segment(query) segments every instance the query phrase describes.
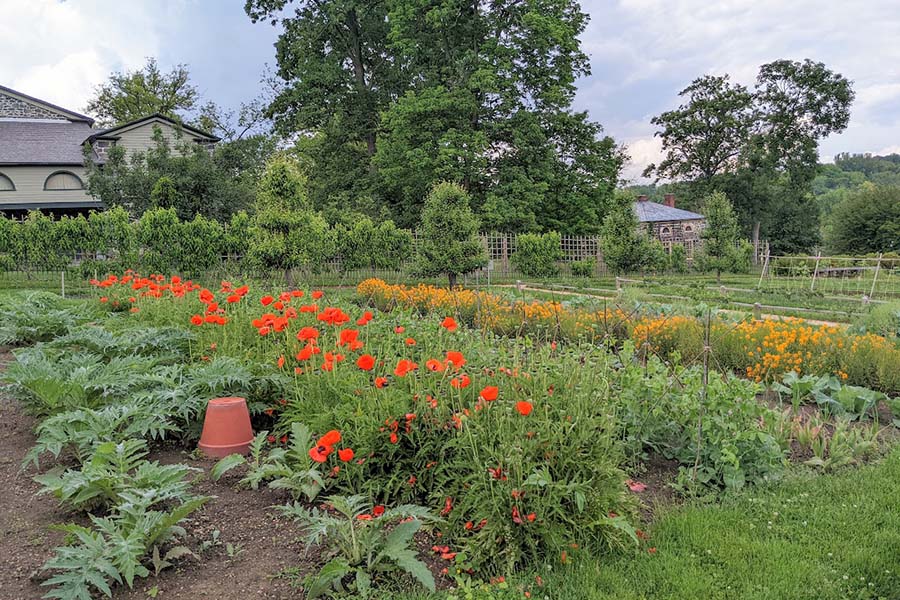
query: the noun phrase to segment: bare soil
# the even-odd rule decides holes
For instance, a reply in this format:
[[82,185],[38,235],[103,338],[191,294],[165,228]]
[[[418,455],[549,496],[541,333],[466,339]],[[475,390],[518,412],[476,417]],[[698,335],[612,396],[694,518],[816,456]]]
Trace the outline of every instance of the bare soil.
[[[206,476],[216,460],[197,457],[185,449],[172,445],[163,445],[154,449],[149,458],[165,464],[182,463],[199,469],[194,487],[195,493],[213,498],[184,524],[187,534],[184,543],[197,555],[184,557],[156,576],[135,580],[134,589],[116,586],[113,597],[118,600],[145,600],[150,597],[172,600],[193,600],[200,598],[219,600],[254,598],[278,600],[302,598],[302,590],[295,584],[321,563],[314,550],[308,555],[299,539],[301,531],[293,521],[282,516],[273,507],[290,500],[284,492],[264,488],[256,491],[236,488],[241,475],[230,472],[216,483]],[[63,534],[51,530],[53,524],[84,520],[61,509],[52,497],[35,495],[40,486],[32,480],[33,471],[21,472],[22,461],[34,443],[34,419],[24,414],[19,404],[0,390],[0,565],[0,600],[28,600],[40,598],[49,590],[39,584],[49,576],[39,569],[63,540]],[[422,556],[443,588],[449,583],[439,572],[447,565],[430,551],[434,541],[423,533],[415,540]],[[0,371],[14,358],[7,350],[0,348]],[[283,576],[290,569],[291,576]]]

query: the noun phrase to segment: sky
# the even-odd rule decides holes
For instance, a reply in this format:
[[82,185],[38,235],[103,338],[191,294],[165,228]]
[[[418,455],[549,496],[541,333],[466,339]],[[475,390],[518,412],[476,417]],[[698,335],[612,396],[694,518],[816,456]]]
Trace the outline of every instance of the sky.
[[[591,75],[580,80],[574,106],[602,124],[607,134],[626,146],[630,159],[623,176],[639,184],[645,164],[659,160],[660,144],[649,119],[679,104],[678,92],[701,74],[730,74],[733,80],[751,86],[760,65],[780,58],[819,60],[852,81],[857,95],[848,129],[825,140],[820,147],[821,160],[830,161],[836,152],[900,153],[900,2],[896,0],[582,0],[581,4],[592,20],[580,39],[591,60]],[[267,65],[274,68],[277,30],[267,23],[252,24],[243,11],[244,0],[0,0],[0,84],[73,110],[82,110],[94,89],[114,71],[137,69],[151,56],[156,57],[164,69],[183,62],[189,66],[192,78],[204,98],[233,109],[256,96]]]

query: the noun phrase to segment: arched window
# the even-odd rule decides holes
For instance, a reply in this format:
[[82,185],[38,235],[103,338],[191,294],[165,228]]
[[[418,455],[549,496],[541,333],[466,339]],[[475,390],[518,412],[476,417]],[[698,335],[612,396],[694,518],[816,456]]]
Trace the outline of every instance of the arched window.
[[666,236],[670,235],[671,232],[669,227],[664,226],[663,228],[662,226],[660,233],[661,235]]
[[686,233],[690,233],[693,231],[693,227],[690,225],[685,225],[684,228],[684,232]]
[[9,191],[15,191],[15,186],[10,178],[0,172],[0,192]]
[[84,189],[81,179],[72,173],[67,171],[59,171],[50,175],[46,180],[44,186],[44,190],[50,191],[65,190],[79,190]]

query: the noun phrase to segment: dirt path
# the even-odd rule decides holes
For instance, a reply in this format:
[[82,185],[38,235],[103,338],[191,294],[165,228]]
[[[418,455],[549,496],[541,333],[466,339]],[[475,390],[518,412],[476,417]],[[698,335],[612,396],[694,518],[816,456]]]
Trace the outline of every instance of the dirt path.
[[[204,476],[195,487],[197,493],[216,497],[186,523],[188,546],[196,550],[204,540],[212,540],[214,530],[220,530],[218,542],[195,558],[186,557],[180,560],[177,567],[163,571],[159,576],[135,581],[135,588],[117,587],[113,598],[135,600],[156,597],[171,600],[194,600],[198,598],[221,600],[250,598],[281,599],[298,598],[300,593],[285,578],[272,577],[290,567],[309,567],[302,562],[303,547],[297,540],[299,532],[293,523],[277,515],[270,507],[286,502],[286,498],[269,490],[253,492],[238,491],[234,488],[237,478],[229,476],[216,483],[209,481]],[[20,473],[22,460],[34,443],[34,419],[24,414],[16,401],[0,392],[0,565],[0,600],[38,600],[48,589],[39,585],[46,575],[40,572],[41,565],[51,556],[53,548],[61,543],[63,535],[48,528],[53,524],[72,520],[51,497],[34,495],[40,487],[31,479],[33,472]],[[208,471],[214,460],[192,460],[188,453],[175,449],[162,449],[150,457],[164,463],[180,462]],[[0,370],[14,358],[3,348],[0,352]],[[234,550],[231,557],[226,550],[229,543]]]

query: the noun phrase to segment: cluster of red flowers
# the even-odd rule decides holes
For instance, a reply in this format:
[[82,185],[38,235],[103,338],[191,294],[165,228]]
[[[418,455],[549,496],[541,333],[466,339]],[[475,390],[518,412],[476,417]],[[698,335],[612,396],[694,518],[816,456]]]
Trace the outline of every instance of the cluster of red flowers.
[[[340,432],[336,430],[331,430],[321,437],[316,444],[309,451],[310,458],[315,462],[320,463],[324,463],[333,451],[336,444],[340,442],[342,438]],[[341,462],[348,462],[354,459],[354,451],[350,448],[338,449],[337,454]]]
[[134,291],[140,291],[139,296],[161,298],[167,292],[176,297],[183,297],[188,293],[201,288],[190,280],[184,282],[179,276],[173,276],[167,280],[164,275],[152,274],[144,278],[134,271],[129,269],[120,277],[114,274],[110,274],[103,280],[93,279],[89,280],[90,285],[102,289],[127,287]]

